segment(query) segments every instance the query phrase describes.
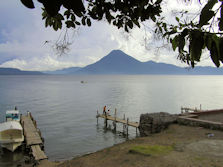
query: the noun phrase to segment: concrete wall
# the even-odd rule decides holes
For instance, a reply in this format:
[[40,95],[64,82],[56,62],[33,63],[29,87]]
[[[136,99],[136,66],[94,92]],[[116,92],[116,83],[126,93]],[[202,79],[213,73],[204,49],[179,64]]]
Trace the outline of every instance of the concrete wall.
[[206,128],[219,130],[223,130],[223,123],[216,122],[205,120],[198,119],[194,118],[182,117],[178,117],[177,122],[178,123],[183,125],[194,126],[202,127]]

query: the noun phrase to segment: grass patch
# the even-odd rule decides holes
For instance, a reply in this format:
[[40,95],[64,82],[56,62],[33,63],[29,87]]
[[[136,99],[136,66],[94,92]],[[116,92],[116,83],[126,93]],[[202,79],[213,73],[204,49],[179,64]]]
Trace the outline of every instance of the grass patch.
[[200,161],[198,162],[203,161],[207,159],[204,157],[202,157],[198,156],[200,157],[197,156],[195,157],[194,158],[195,161]]
[[169,146],[157,145],[136,145],[138,146],[134,146],[128,151],[131,153],[136,153],[145,155],[149,156],[158,155],[166,154],[172,151],[173,150],[173,146]]
[[169,129],[165,129],[167,130],[163,132],[166,132],[168,134],[172,134],[176,133],[175,129],[173,129],[167,128]]

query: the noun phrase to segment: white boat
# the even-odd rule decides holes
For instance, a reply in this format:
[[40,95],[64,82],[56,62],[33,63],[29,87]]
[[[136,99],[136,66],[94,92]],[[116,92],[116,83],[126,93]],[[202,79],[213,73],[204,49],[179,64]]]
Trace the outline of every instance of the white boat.
[[0,124],[0,141],[1,147],[3,147],[13,152],[17,149],[16,148],[20,146],[24,140],[23,131],[23,129],[20,123],[20,118],[19,111],[17,110],[11,110],[6,112],[6,122]]

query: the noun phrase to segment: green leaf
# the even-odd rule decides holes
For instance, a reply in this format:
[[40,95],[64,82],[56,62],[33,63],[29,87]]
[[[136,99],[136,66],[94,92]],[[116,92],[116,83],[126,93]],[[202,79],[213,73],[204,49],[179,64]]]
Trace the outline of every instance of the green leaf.
[[162,1],[163,0],[156,0],[155,4],[160,4]]
[[190,41],[189,48],[191,60],[198,61],[200,61],[200,59],[204,43],[204,37],[203,33],[198,30],[195,30],[191,32],[190,35]]
[[158,30],[158,29],[156,27],[155,32],[156,34]]
[[80,25],[81,25],[80,22],[76,21],[75,20],[75,24]]
[[127,23],[128,26],[131,30],[133,27],[133,23],[130,19]]
[[66,10],[64,13],[64,15],[70,15],[70,13],[71,15],[70,10]]
[[199,26],[202,27],[202,26],[207,24],[210,19],[215,15],[214,11],[211,10],[213,7],[218,1],[219,0],[209,0],[207,4],[206,4],[202,10],[200,15]]
[[122,27],[123,27],[123,21],[122,20],[118,20],[117,24],[115,25],[119,28],[118,29]]
[[45,27],[48,27],[49,24],[48,23],[47,18],[45,21]]
[[218,54],[218,51],[217,46],[215,42],[216,41],[212,41],[212,46],[210,51],[211,55],[211,58],[214,63],[218,68],[220,65]]
[[87,19],[87,24],[90,28],[91,24],[91,21],[88,17]]
[[179,36],[180,35],[176,35],[172,41],[172,47],[174,51],[175,51],[178,46]]
[[70,10],[66,10],[64,13],[64,17],[65,15],[68,20],[71,14]]
[[215,15],[214,11],[203,11],[205,12],[201,13],[199,23],[199,27],[202,27],[203,25],[207,25],[209,20]]
[[179,37],[178,44],[178,48],[179,52],[183,52],[184,51],[185,41],[185,37],[184,36],[180,34]]
[[213,8],[213,6],[219,1],[217,0],[208,0],[208,2],[204,7],[201,12],[205,10],[209,10]]
[[221,60],[221,38],[220,38],[216,35],[215,34],[211,34],[210,36],[209,34],[209,44],[211,41],[211,47],[207,49],[209,49],[211,58],[215,65],[218,67],[220,66],[220,64],[219,60]]
[[205,43],[206,46],[208,50],[211,50],[212,40],[212,34],[208,33],[205,33],[204,37]]
[[222,47],[220,44],[220,39],[217,35],[213,34],[212,39],[213,37],[213,41],[215,41],[218,53],[219,56],[220,54],[220,47]]
[[223,46],[222,48],[223,44],[223,38],[220,38],[219,41],[219,47],[218,45],[219,49],[219,58],[223,64]]
[[58,28],[61,29],[62,29],[62,22],[58,22]]
[[163,31],[161,27],[159,27],[160,34],[161,33],[163,33]]
[[220,16],[222,19],[223,15],[223,3],[222,1],[220,12]]
[[193,60],[191,60],[191,65],[193,69],[195,65],[195,64]]
[[73,22],[69,20],[64,23],[67,25],[67,28],[71,28],[71,27],[75,28],[75,26],[74,22]]
[[50,25],[51,25],[51,18],[49,17],[47,17],[45,21],[45,27],[46,27]]
[[54,30],[57,31],[58,29],[58,23],[56,21],[53,25]]
[[105,16],[109,24],[111,23],[112,17],[110,13],[108,11],[107,13],[106,11]]
[[179,22],[179,18],[177,17],[175,18],[177,22]]
[[114,20],[113,23],[113,25],[116,25],[116,20]]
[[153,22],[156,22],[156,18],[157,17],[153,16],[151,18]]
[[55,16],[59,19],[58,20],[62,21],[60,20],[64,20],[63,14],[62,16],[59,12],[57,16]]
[[[189,30],[186,28],[182,31],[181,35],[184,37],[188,35]],[[176,30],[175,29],[175,31],[176,31]]]
[[75,15],[78,15],[76,16],[81,17],[83,14],[79,11],[74,11]]
[[97,6],[94,6],[92,9],[92,13],[95,13],[93,14],[97,13],[97,8],[98,10]]
[[140,25],[138,21],[137,20],[133,20],[133,23],[140,28]]
[[221,16],[220,22],[219,20],[218,26],[220,31],[223,31],[223,18]]
[[129,32],[127,25],[126,24],[124,28],[126,32]]
[[81,21],[82,23],[82,25],[86,25],[85,19],[87,18],[83,17]]
[[162,25],[165,31],[167,31],[167,25],[168,24],[164,23]]
[[47,18],[48,15],[46,11],[44,10],[43,10],[42,15],[42,19],[43,21],[46,17]]
[[32,0],[21,0],[21,1],[25,7],[26,5],[27,8],[31,8],[31,9],[35,8],[34,4]]
[[71,16],[71,20],[74,22],[76,19],[75,15],[73,13]]

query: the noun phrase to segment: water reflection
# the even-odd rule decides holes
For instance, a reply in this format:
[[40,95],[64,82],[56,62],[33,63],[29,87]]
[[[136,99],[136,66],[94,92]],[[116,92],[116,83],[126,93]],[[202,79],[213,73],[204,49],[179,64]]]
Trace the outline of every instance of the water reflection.
[[20,148],[15,151],[16,152],[11,152],[5,149],[0,147],[0,155],[1,153],[0,160],[0,166],[3,167],[17,167],[17,165],[22,163],[24,162],[24,158],[26,155],[22,149]]

